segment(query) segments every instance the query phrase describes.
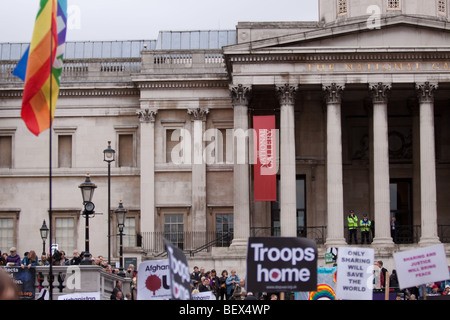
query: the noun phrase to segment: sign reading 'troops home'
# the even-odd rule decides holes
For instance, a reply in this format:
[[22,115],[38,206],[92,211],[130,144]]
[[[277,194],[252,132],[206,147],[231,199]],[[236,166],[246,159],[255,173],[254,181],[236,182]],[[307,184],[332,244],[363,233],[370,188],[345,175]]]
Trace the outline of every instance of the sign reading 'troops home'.
[[247,291],[262,292],[268,291],[273,292],[298,291],[315,291],[317,288],[317,246],[314,240],[300,238],[282,238],[272,237],[268,238],[249,238],[247,261]]

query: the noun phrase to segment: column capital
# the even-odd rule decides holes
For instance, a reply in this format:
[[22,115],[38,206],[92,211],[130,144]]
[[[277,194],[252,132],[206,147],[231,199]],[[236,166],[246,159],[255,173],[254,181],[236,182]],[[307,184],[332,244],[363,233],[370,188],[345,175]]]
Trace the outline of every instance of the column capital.
[[191,115],[193,121],[197,121],[195,120],[202,121],[206,121],[206,117],[209,112],[210,112],[209,108],[200,107],[198,108],[191,108],[187,110],[187,112],[190,116]]
[[295,103],[298,86],[294,86],[287,84],[285,84],[280,86],[278,85],[276,86],[276,90],[280,105],[294,105]]
[[389,83],[385,83],[379,82],[380,83],[373,84],[369,84],[369,89],[371,93],[373,103],[387,103],[388,101],[388,94],[392,87],[393,86]]
[[343,85],[335,83],[331,83],[330,85],[323,85],[323,90],[325,93],[325,100],[327,104],[340,104],[342,101],[342,94],[345,88],[345,85]]
[[252,90],[251,86],[245,86],[241,84],[238,84],[240,85],[230,87],[232,101],[233,107],[236,106],[248,106],[251,98]]
[[147,123],[151,122],[154,123],[156,119],[156,116],[158,112],[158,109],[156,108],[145,108],[147,109],[143,109],[136,111],[136,115],[137,115],[141,123]]
[[425,82],[423,83],[416,83],[416,89],[418,97],[420,103],[425,102],[434,102],[434,93],[438,88],[438,84],[436,83]]

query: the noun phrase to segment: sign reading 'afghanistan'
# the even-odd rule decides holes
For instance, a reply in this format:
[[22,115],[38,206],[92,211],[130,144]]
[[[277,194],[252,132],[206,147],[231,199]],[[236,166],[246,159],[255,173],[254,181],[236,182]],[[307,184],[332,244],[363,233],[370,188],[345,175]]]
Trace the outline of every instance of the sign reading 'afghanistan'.
[[297,291],[316,291],[317,287],[317,246],[314,240],[299,238],[283,238],[271,237],[267,238],[249,238],[247,261],[247,291],[262,292],[267,291],[274,292]]

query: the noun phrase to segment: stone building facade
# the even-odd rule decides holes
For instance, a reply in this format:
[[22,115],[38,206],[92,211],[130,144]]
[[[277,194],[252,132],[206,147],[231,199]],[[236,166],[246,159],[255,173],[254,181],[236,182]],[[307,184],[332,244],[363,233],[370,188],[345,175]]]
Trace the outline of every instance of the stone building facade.
[[[448,1],[389,1],[320,0],[318,22],[242,22],[233,30],[194,32],[162,32],[156,41],[68,43],[61,92],[52,130],[37,138],[27,131],[20,117],[22,84],[10,74],[25,45],[1,43],[0,78],[0,193],[1,251],[14,245],[22,252],[41,249],[39,229],[49,210],[49,141],[51,137],[53,241],[67,252],[84,249],[84,218],[80,216],[82,202],[78,187],[88,173],[98,187],[93,196],[97,214],[90,222],[90,251],[95,255],[107,256],[108,230],[108,171],[102,153],[110,140],[118,156],[111,169],[111,239],[113,260],[117,258],[117,233],[113,210],[121,199],[128,210],[125,241],[126,256],[141,259],[157,258],[163,250],[162,237],[168,238],[185,250],[193,263],[218,270],[236,268],[244,275],[246,242],[249,236],[298,236],[316,239],[322,255],[327,248],[347,245],[346,215],[353,209],[360,219],[365,212],[376,224],[372,244],[378,257],[392,267],[392,252],[444,242],[449,257],[450,203],[446,195],[450,185],[450,130],[446,124],[450,121],[450,37]],[[275,115],[279,134],[280,152],[278,182],[278,202],[257,202],[253,200],[253,171],[250,163],[237,161],[237,155],[251,155],[252,139],[232,136],[237,132],[251,133],[253,115]],[[394,240],[391,235],[390,223],[393,216],[399,221]]]

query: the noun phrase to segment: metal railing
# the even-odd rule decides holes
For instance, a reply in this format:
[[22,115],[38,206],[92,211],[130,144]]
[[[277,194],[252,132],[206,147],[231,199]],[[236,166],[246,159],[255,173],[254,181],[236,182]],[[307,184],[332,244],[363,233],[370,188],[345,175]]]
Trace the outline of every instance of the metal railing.
[[233,238],[233,233],[219,233],[214,231],[210,232],[205,232],[187,231],[185,232],[144,232],[140,233],[141,239],[141,246],[143,250],[156,256],[165,254],[164,238],[172,242],[172,243],[185,252],[191,255],[201,252],[210,252],[212,247],[229,247]]
[[[326,234],[327,226],[312,226],[308,227],[297,227],[297,237],[307,238],[315,240],[317,244],[325,244],[327,232]],[[262,237],[281,236],[281,232],[279,227],[251,227],[250,233],[252,237]]]

